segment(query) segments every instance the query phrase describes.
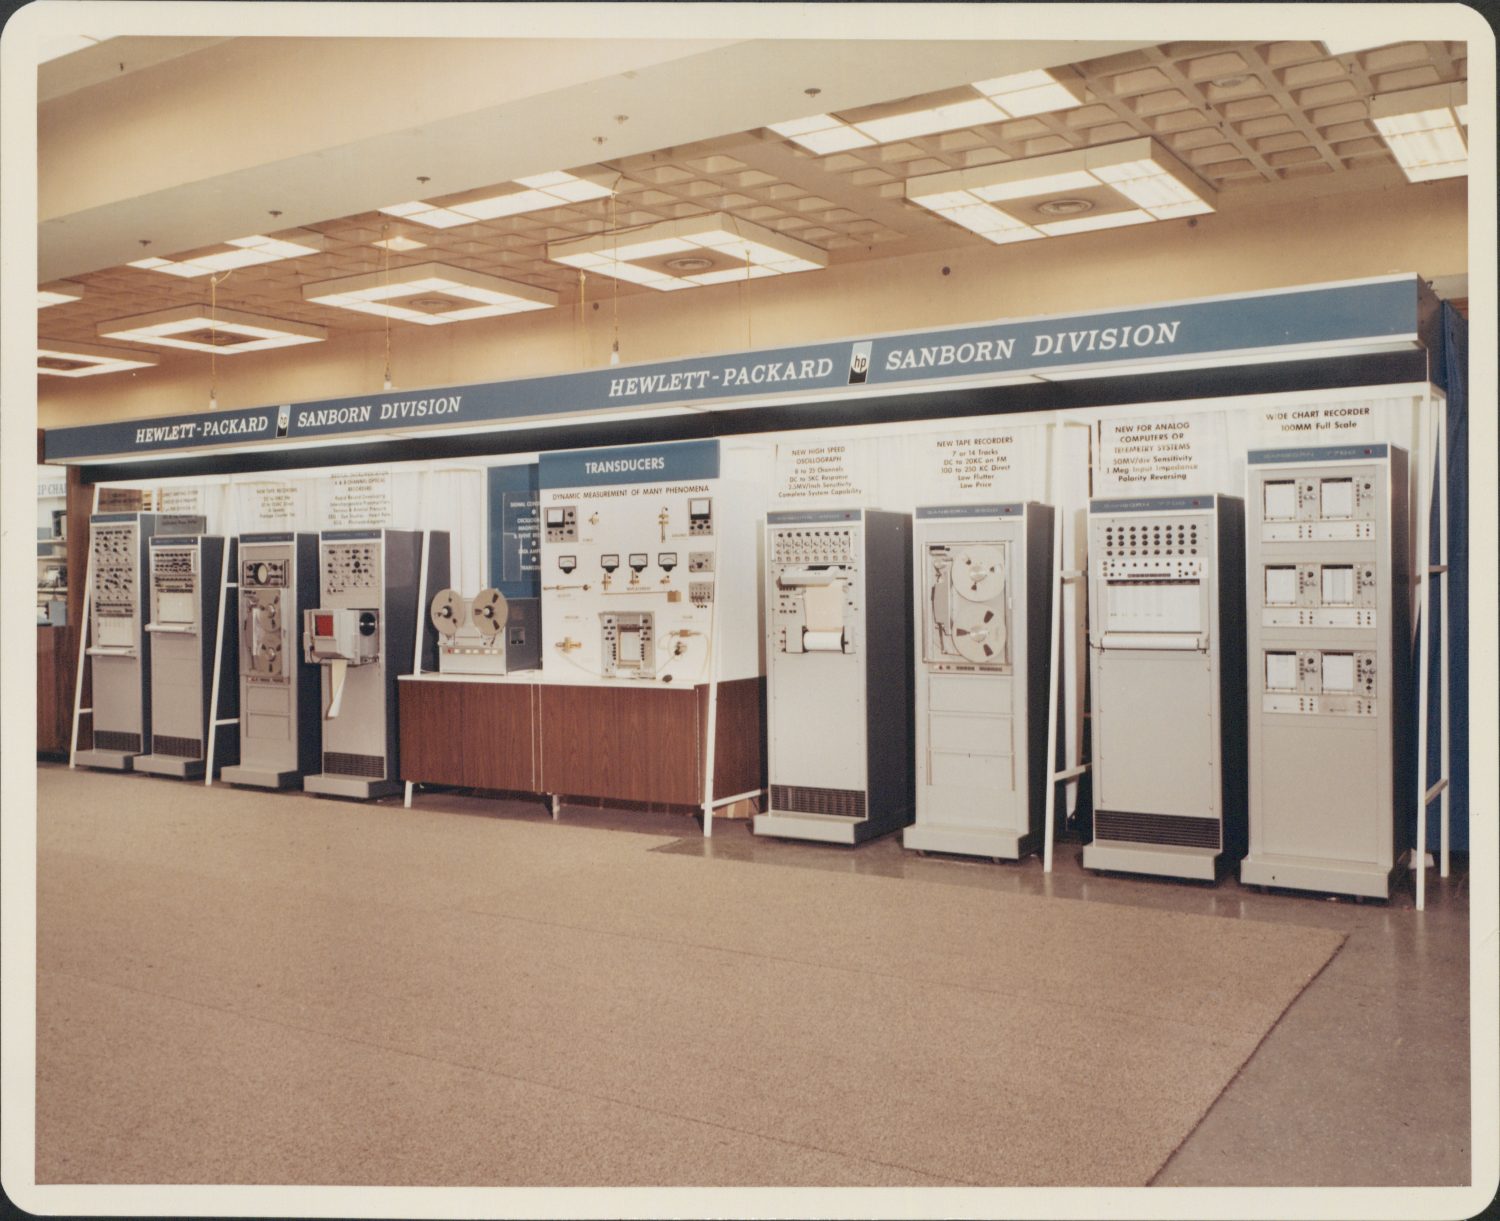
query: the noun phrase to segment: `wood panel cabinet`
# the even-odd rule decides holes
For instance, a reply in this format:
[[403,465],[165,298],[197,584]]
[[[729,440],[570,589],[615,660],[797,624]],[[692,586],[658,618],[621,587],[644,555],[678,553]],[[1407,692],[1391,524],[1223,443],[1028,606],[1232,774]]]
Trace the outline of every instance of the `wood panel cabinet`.
[[[702,805],[708,722],[709,687],[604,687],[408,678],[400,683],[401,778],[416,782],[685,806]],[[751,678],[719,683],[714,759],[715,797],[727,797],[760,789],[764,782],[764,679]]]

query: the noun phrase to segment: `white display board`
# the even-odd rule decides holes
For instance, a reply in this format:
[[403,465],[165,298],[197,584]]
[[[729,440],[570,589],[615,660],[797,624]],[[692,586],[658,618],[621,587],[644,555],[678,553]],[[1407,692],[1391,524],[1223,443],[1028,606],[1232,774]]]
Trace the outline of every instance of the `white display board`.
[[867,440],[842,436],[837,438],[821,434],[816,437],[797,436],[777,443],[775,449],[775,500],[777,507],[866,505],[872,492],[871,445]]

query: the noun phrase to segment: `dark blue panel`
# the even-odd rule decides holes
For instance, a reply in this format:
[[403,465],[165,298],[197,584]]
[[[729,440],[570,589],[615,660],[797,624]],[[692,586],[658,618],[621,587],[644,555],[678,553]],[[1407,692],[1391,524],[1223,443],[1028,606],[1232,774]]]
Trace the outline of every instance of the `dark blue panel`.
[[541,488],[574,488],[615,484],[676,483],[716,479],[719,475],[719,441],[710,440],[553,452],[541,455],[539,477]]
[[538,463],[489,467],[487,474],[487,492],[489,531],[488,586],[497,589],[509,600],[539,597],[540,576],[538,499],[539,495]]

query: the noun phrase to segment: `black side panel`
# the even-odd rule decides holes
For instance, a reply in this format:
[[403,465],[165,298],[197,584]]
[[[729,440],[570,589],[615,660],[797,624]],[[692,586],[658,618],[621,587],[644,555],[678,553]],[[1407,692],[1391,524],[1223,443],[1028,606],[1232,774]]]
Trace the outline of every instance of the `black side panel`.
[[1051,766],[1046,754],[1048,726],[1051,609],[1054,595],[1053,566],[1055,511],[1051,505],[1028,503],[1025,508],[1027,685],[1026,699],[1027,719],[1026,725],[1029,822],[1031,833],[1039,836],[1044,829],[1047,786],[1050,782]]
[[914,818],[914,707],[915,691],[912,581],[913,567],[910,515],[866,510],[865,517],[865,647],[869,818],[905,826]]
[[1222,777],[1221,798],[1224,864],[1240,860],[1248,850],[1248,696],[1245,543],[1245,510],[1243,498],[1219,495],[1217,516],[1218,636]]
[[[393,779],[399,775],[398,676],[412,673],[413,653],[419,629],[423,632],[421,667],[436,669],[436,639],[424,608],[417,607],[423,536],[423,531],[386,530],[384,534],[386,584],[384,609],[385,631],[386,730],[386,776]],[[434,594],[449,584],[449,534],[445,531],[432,531],[428,536],[428,595]]]

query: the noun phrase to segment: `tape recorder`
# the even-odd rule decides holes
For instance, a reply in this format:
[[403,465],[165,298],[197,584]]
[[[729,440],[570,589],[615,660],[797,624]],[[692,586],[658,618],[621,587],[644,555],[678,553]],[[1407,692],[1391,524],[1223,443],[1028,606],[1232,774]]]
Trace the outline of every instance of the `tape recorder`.
[[540,615],[538,599],[506,599],[498,589],[487,588],[468,598],[452,589],[443,589],[433,598],[428,615],[438,634],[439,672],[466,674],[498,674],[540,668]]

